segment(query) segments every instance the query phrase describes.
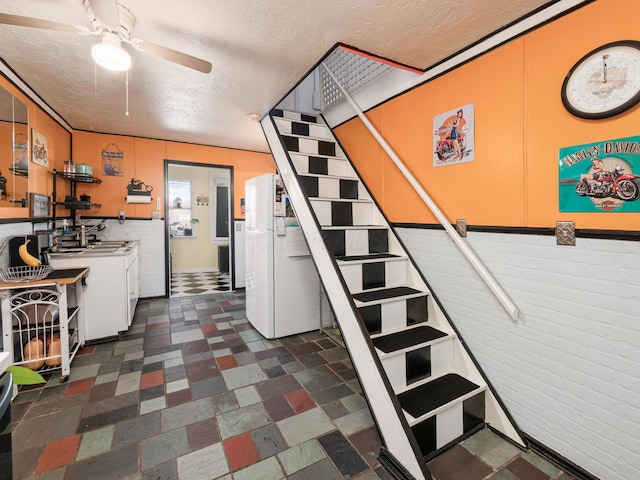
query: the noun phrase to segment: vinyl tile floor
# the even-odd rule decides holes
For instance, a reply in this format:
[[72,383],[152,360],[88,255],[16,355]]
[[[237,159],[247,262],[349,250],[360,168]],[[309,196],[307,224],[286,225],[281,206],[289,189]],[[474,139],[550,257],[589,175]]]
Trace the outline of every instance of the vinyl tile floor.
[[[265,340],[246,320],[243,291],[180,298],[143,300],[138,305],[131,329],[118,341],[84,347],[73,360],[69,380],[62,384],[54,371],[44,386],[23,387],[11,406],[14,479],[57,480],[61,479],[272,480],[392,479],[376,459],[381,443],[346,351],[316,331],[275,340]],[[434,480],[568,480],[572,478],[537,455],[519,449],[488,430],[483,430],[429,463]]]
[[184,297],[194,295],[204,295],[230,291],[230,277],[228,273],[218,272],[195,272],[185,273],[173,272],[171,278],[171,298]]

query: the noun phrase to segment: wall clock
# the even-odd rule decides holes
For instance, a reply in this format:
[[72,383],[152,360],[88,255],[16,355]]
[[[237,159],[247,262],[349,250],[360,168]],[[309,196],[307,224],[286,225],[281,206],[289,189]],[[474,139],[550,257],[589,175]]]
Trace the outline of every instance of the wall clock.
[[610,117],[622,113],[637,104],[640,100],[640,41],[624,40],[610,43],[601,46],[588,53],[577,62],[568,73],[563,83],[561,94],[562,101],[566,109],[575,116],[587,119],[598,119]]

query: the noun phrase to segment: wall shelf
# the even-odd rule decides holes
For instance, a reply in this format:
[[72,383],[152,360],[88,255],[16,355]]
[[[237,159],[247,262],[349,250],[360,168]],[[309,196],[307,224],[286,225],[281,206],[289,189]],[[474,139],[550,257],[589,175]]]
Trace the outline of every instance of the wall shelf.
[[82,200],[68,201],[57,201],[58,187],[58,179],[69,181],[69,198],[77,198],[77,183],[96,184],[100,184],[102,180],[91,175],[64,172],[60,172],[54,169],[53,174],[52,205],[52,216],[54,227],[56,222],[57,214],[56,207],[60,206],[69,210],[72,212],[72,218],[76,219],[74,213],[77,210],[87,210],[100,208],[101,205]]

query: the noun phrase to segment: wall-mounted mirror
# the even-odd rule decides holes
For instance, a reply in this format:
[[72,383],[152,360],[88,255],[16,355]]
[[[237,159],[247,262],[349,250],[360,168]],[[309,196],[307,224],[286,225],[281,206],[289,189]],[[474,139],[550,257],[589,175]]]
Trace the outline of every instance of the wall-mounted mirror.
[[29,156],[29,141],[28,108],[10,93],[0,87],[0,207],[26,207],[28,195]]

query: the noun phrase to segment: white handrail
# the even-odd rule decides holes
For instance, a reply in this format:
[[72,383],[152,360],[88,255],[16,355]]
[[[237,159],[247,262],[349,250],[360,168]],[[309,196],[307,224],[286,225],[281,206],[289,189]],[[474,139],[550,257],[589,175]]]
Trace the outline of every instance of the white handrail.
[[432,212],[457,246],[509,314],[513,320],[517,320],[519,316],[519,310],[464,240],[459,235],[442,212],[388,144],[364,114],[357,104],[339,82],[327,65],[323,61],[322,66],[342,93],[355,112],[409,182]]

